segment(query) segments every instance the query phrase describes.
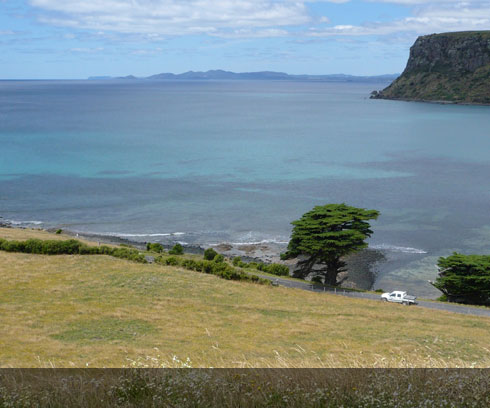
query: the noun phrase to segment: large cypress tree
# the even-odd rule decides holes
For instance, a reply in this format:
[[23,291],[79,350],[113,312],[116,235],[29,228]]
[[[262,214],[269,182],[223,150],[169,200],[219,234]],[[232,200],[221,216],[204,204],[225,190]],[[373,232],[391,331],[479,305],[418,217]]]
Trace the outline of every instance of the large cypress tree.
[[438,266],[440,271],[438,277],[434,283],[430,282],[444,294],[448,300],[463,303],[483,305],[490,305],[490,255],[466,255],[455,253],[452,256],[438,258]]
[[345,204],[329,204],[322,206],[317,206],[292,223],[294,227],[286,253],[282,254],[283,259],[300,257],[299,268],[295,273],[296,277],[304,278],[312,272],[320,277],[326,285],[338,285],[337,276],[344,269],[345,263],[340,259],[344,256],[368,246],[365,239],[371,236],[372,232],[368,220],[376,219],[379,215],[379,211],[352,207]]

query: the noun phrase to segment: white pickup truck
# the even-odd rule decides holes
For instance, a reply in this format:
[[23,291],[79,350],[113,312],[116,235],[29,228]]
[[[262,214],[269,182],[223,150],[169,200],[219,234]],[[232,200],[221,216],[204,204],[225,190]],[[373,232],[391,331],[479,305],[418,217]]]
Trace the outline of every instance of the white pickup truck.
[[394,291],[390,293],[383,293],[381,296],[381,300],[389,302],[402,303],[400,304],[409,305],[416,304],[416,298],[417,297],[408,295],[407,292],[403,291]]

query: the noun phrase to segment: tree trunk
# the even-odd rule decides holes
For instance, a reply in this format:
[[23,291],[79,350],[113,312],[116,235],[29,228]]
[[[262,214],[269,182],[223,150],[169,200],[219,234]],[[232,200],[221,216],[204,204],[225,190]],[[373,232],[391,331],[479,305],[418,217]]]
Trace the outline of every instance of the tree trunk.
[[342,272],[342,269],[346,264],[338,258],[334,258],[326,263],[326,270],[324,276],[324,281],[325,285],[333,286],[337,286],[337,277],[340,272]]

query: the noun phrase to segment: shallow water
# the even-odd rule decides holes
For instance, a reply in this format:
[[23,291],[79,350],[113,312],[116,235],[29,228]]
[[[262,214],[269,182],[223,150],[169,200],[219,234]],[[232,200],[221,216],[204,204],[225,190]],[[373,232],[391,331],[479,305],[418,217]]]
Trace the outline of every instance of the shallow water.
[[435,278],[437,258],[455,251],[490,253],[490,107],[444,105],[373,100],[367,98],[374,85],[379,89],[386,85],[337,83],[225,81],[215,82],[9,81],[0,83],[0,216],[18,222],[42,222],[41,227],[59,226],[77,231],[119,235],[140,240],[177,241],[192,243],[288,241],[291,221],[318,204],[341,202],[382,211],[369,245],[383,249],[389,260],[379,267],[379,277],[375,286],[388,290],[404,287],[422,297],[439,295],[426,281]]

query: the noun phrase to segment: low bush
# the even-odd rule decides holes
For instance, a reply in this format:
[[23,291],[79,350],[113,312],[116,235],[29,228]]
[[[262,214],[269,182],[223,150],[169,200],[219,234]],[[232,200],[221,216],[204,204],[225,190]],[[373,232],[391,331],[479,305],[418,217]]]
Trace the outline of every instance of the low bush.
[[247,262],[242,261],[241,257],[234,257],[232,261],[232,264],[237,267],[244,268],[248,268],[250,264],[246,263]]
[[141,263],[147,263],[144,255],[140,254],[138,250],[127,248],[116,248],[105,246],[89,246],[77,240],[68,240],[64,241],[58,240],[49,240],[31,239],[24,241],[10,241],[1,239],[0,242],[0,249],[9,252],[16,252],[46,255],[106,255],[129,260]]
[[225,261],[225,257],[221,254],[216,254],[216,255],[213,259],[213,261],[217,263],[221,263]]
[[147,251],[158,253],[163,253],[164,251],[164,246],[159,243],[147,243],[146,246]]
[[232,262],[234,266],[242,268],[250,268],[278,276],[289,276],[289,268],[285,265],[275,263],[269,264],[254,262],[247,263],[242,261],[240,257],[235,257]]
[[58,229],[56,232],[56,234],[60,234],[64,231],[62,229]]
[[288,276],[289,274],[289,268],[285,265],[273,263],[273,264],[268,265],[266,271],[267,272],[274,275],[281,276]]
[[173,256],[165,258],[166,257],[159,257],[155,259],[155,262],[160,264],[174,266],[180,266],[188,270],[214,275],[227,280],[232,280],[245,281],[263,284],[270,284],[270,281],[258,277],[253,275],[249,275],[235,268],[224,261],[216,262],[218,256],[213,260],[202,259],[204,260],[184,259]]
[[209,260],[213,260],[219,254],[212,248],[207,248],[204,252],[204,259]]
[[180,244],[178,243],[174,245],[174,246],[169,252],[170,255],[182,255],[184,252],[183,246]]
[[170,256],[172,257],[166,258],[164,260],[164,264],[166,265],[175,266],[179,266],[180,264],[180,262],[178,258],[174,256]]
[[257,265],[256,269],[267,273],[279,276],[288,276],[289,274],[289,268],[285,265],[273,263],[271,264],[267,264],[261,263]]

